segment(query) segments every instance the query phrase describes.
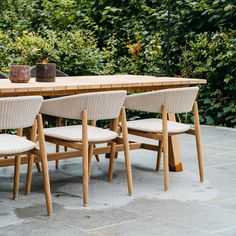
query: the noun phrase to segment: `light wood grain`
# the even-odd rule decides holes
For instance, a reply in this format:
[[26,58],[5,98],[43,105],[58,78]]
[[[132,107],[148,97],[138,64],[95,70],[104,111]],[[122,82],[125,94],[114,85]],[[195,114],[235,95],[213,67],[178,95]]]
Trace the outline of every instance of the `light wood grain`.
[[84,205],[87,205],[88,203],[88,173],[88,140],[87,123],[87,112],[85,109],[82,113],[82,162],[83,188],[83,201]]
[[166,191],[168,190],[169,182],[169,165],[168,160],[169,162],[168,147],[168,136],[167,119],[167,108],[164,104],[162,107],[162,119],[163,141],[162,139],[163,144],[163,148],[164,166],[164,190]]
[[41,159],[42,167],[43,179],[45,196],[48,214],[48,215],[52,215],[53,210],[52,205],[51,193],[49,176],[48,167],[47,155],[46,150],[45,139],[43,129],[43,123],[41,114],[38,114],[37,117],[37,122],[39,141],[40,159]]
[[198,109],[198,105],[196,101],[195,100],[194,107],[194,123],[195,133],[196,143],[198,159],[199,173],[201,183],[202,182],[204,182],[203,164],[203,158],[201,145],[200,128],[199,118]]
[[34,78],[30,79],[29,83],[11,83],[11,81],[7,79],[5,80],[0,80],[0,97],[21,96],[39,95],[46,96],[60,96],[80,93],[97,91],[114,90],[118,90],[123,89],[132,91],[133,90],[150,90],[168,88],[181,87],[200,84],[205,84],[207,80],[199,79],[180,78],[168,77],[142,76],[137,75],[106,75],[102,76],[85,76],[63,77],[57,77],[55,82],[35,82]]
[[[30,192],[32,179],[32,175],[34,159],[34,155],[32,154],[29,155],[27,171],[26,182],[25,191],[25,195],[28,195]],[[33,142],[36,142],[37,140],[37,123],[36,121],[32,127],[30,136],[30,140]],[[35,162],[38,163],[39,166],[39,162]]]
[[[16,155],[15,157],[15,161],[14,178],[13,195],[13,199],[15,200],[18,196],[19,183],[20,173],[20,169],[21,157],[20,155]],[[24,129],[17,129],[17,134],[18,136],[22,136],[23,130]]]

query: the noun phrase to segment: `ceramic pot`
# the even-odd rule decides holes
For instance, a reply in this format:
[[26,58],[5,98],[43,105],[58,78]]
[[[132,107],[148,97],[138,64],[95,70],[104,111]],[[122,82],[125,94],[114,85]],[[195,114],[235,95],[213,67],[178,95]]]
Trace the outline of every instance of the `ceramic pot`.
[[37,63],[36,66],[36,82],[55,82],[56,72],[56,64],[54,63]]
[[9,70],[9,79],[14,83],[28,83],[30,79],[30,66],[26,65],[10,65]]

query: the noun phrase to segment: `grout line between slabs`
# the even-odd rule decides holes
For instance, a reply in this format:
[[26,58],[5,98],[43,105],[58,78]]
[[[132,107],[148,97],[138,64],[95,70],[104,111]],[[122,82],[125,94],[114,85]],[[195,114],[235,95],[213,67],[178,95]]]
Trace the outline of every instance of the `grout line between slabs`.
[[184,228],[190,229],[196,231],[202,232],[203,233],[207,233],[211,234],[211,232],[209,231],[197,228],[193,227],[195,226],[191,226],[184,224],[179,223],[176,221],[171,221],[167,219],[160,218],[160,220],[164,222],[169,223],[171,222],[172,225],[175,225],[180,226]]
[[134,222],[138,220],[144,219],[148,219],[153,217],[151,216],[147,216],[145,217],[141,217],[130,220],[120,222],[106,225],[98,227],[92,228],[93,229],[83,230],[86,232],[91,232],[97,230],[103,229],[105,228],[109,228],[115,226],[124,224]]
[[203,168],[205,169],[211,168],[222,167],[230,165],[235,164],[236,164],[236,161],[232,161],[234,162],[229,162],[225,164],[224,162],[224,164],[220,164],[211,166],[207,166]]
[[[223,229],[213,231],[212,233],[214,233],[214,234],[223,232],[228,231],[232,229],[236,229],[236,226],[230,226],[232,227],[222,228]],[[236,234],[236,233],[235,232],[235,234]]]

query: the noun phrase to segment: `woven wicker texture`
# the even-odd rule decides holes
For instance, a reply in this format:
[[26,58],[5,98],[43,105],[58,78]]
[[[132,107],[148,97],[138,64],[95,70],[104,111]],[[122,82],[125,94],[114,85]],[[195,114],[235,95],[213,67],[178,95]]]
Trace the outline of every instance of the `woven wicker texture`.
[[82,94],[63,97],[45,100],[42,105],[40,112],[48,115],[65,118],[72,119],[81,119],[83,110],[87,110],[88,120],[93,120],[112,119],[118,117],[122,105],[123,105],[127,91],[112,91],[110,92],[101,92]]
[[[57,138],[68,141],[82,141],[82,126],[80,125],[76,125],[72,126],[58,127],[52,128],[48,128],[44,129],[44,135],[52,137]],[[118,133],[109,130],[91,126],[88,126],[88,141],[91,142],[103,142],[115,139],[118,135]]]
[[40,107],[44,99],[40,96],[24,96],[26,97],[22,97],[2,98],[0,100],[0,129],[10,129],[23,128],[32,126],[38,113],[40,109]]
[[138,94],[130,95],[126,97],[124,105],[128,109],[143,111],[150,112],[161,112],[162,108],[162,104],[167,106],[167,111],[170,113],[180,113],[187,112],[191,111],[198,91],[200,89],[197,87],[189,87],[191,88],[186,88],[168,89],[157,91],[150,92]]
[[25,152],[34,149],[36,146],[36,144],[26,139],[15,135],[7,134],[0,134],[0,154],[12,154]]

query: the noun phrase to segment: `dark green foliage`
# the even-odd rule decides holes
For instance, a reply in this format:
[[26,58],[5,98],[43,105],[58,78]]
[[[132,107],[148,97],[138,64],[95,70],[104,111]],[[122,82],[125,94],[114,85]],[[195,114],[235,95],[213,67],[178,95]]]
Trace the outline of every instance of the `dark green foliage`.
[[191,76],[201,78],[205,78],[209,81],[206,86],[202,87],[201,93],[199,99],[201,110],[202,122],[209,124],[236,126],[236,58],[236,42],[228,35],[224,33],[216,33],[214,34],[204,33],[198,35],[195,39],[190,41],[186,46],[188,49],[183,51],[183,58],[184,58],[182,71],[185,76]]
[[64,33],[52,31],[44,31],[44,36],[32,32],[30,33],[24,29],[21,36],[7,34],[4,32],[0,32],[0,44],[1,42],[0,53],[1,67],[5,72],[8,68],[8,65],[13,64],[26,64],[33,65],[47,58],[51,62],[55,62],[58,68],[71,75],[96,74],[109,74],[113,72],[113,66],[112,62],[113,58],[113,52],[109,47],[102,49],[98,49],[96,41],[92,35],[88,33],[70,32],[64,31]]
[[[33,65],[37,62],[47,58],[52,62],[56,62],[58,68],[71,75],[100,74],[113,74],[117,73],[130,74],[142,74],[155,75],[167,71],[166,65],[167,47],[167,0],[121,0],[117,1],[111,0],[50,0],[0,0],[0,70],[7,72],[9,64],[17,63]],[[208,82],[206,86],[202,86],[199,98],[201,123],[236,127],[236,121],[236,5],[235,0],[181,0],[175,1],[171,0],[171,21],[170,75],[175,76],[205,78]],[[188,115],[180,117],[187,122],[192,117]],[[130,113],[131,116],[147,116],[147,114]]]

